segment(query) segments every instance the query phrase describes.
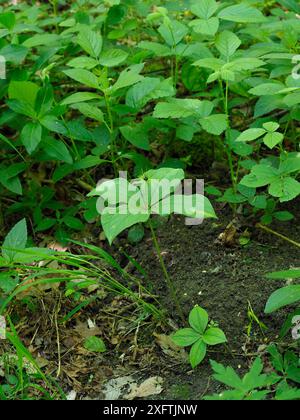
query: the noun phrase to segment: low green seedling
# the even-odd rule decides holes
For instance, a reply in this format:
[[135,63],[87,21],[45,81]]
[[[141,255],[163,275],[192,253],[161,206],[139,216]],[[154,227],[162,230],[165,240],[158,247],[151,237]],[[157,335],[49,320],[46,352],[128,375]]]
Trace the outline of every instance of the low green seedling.
[[189,314],[189,320],[190,328],[184,328],[177,331],[172,337],[175,344],[181,347],[191,347],[189,355],[189,360],[193,369],[197,367],[205,358],[207,351],[207,346],[213,346],[226,343],[227,341],[225,334],[222,330],[214,326],[210,326],[208,314],[204,309],[196,305]]

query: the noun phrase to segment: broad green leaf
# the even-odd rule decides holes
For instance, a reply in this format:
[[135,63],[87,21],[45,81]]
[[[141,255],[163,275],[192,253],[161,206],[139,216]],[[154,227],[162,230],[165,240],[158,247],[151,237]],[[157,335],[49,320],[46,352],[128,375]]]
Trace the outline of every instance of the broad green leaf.
[[34,108],[37,95],[40,88],[37,84],[27,81],[11,81],[9,85],[8,91],[8,95],[9,99],[18,100],[18,101],[27,103],[33,108]]
[[8,99],[7,104],[11,110],[13,110],[15,113],[24,115],[29,117],[33,119],[37,116],[36,113],[36,112],[32,106],[27,102],[13,99],[14,100],[9,100]]
[[206,68],[216,71],[220,70],[226,63],[223,60],[215,58],[205,58],[198,60],[192,64],[195,66]]
[[133,65],[129,67],[121,72],[119,77],[115,84],[111,87],[111,92],[114,92],[120,89],[131,86],[139,82],[143,79],[143,76],[139,74],[143,69],[144,65],[143,63],[139,64]]
[[165,41],[170,47],[175,47],[185,36],[188,32],[188,28],[185,25],[178,21],[173,20],[168,22],[169,23],[165,23],[158,28],[158,31]]
[[296,303],[300,301],[300,285],[291,285],[286,287],[276,290],[269,298],[265,308],[265,313],[269,314],[278,310],[286,306]]
[[279,171],[273,167],[262,164],[258,164],[260,165],[255,165],[252,169],[250,174],[245,176],[241,181],[241,184],[249,187],[256,188],[262,187],[267,185],[277,180],[279,175]]
[[102,98],[98,95],[90,92],[77,92],[65,98],[61,103],[61,105],[66,105],[77,104],[77,103],[90,101],[96,99],[100,100]]
[[203,0],[201,1],[193,1],[192,4],[191,9],[192,13],[201,18],[206,20],[210,18],[214,15],[214,14],[218,8],[218,3],[214,0]]
[[84,85],[91,88],[98,89],[99,89],[99,86],[98,79],[94,74],[87,70],[83,69],[71,69],[69,70],[65,70],[64,72],[67,76]]
[[270,132],[274,132],[280,128],[280,125],[278,123],[274,122],[266,122],[268,123],[264,123],[263,126],[266,130]]
[[239,142],[245,142],[254,140],[260,137],[266,133],[266,130],[259,128],[253,128],[245,131],[237,137],[236,141]]
[[127,58],[128,57],[128,53],[120,49],[111,49],[104,52],[100,55],[99,61],[100,65],[107,67],[112,67],[117,66],[124,62]]
[[98,33],[86,27],[79,34],[77,40],[78,43],[84,51],[88,53],[91,57],[95,58],[99,58],[100,54],[102,50],[103,40],[101,34]]
[[56,160],[65,162],[71,164],[73,163],[73,160],[68,149],[64,143],[60,140],[57,140],[50,137],[45,137],[47,138],[44,138],[42,143],[43,145],[44,151],[52,158]]
[[37,34],[31,37],[30,37],[23,42],[22,46],[29,48],[34,48],[43,45],[47,46],[54,45],[59,45],[60,43],[60,39],[59,35],[55,34],[47,33],[43,33],[45,34]]
[[21,45],[9,44],[0,49],[0,55],[4,57],[7,63],[11,63],[15,65],[19,65],[22,64],[29,52],[29,49]]
[[143,126],[136,125],[134,126],[126,126],[120,127],[120,130],[125,139],[135,146],[141,149],[149,151],[150,147],[148,135]]
[[27,220],[23,219],[17,223],[10,231],[6,237],[3,243],[2,248],[2,255],[7,261],[12,262],[18,250],[22,250],[26,247],[27,239],[27,228],[26,221]]
[[37,147],[40,143],[42,139],[42,127],[39,123],[35,122],[30,122],[25,125],[21,133],[20,138],[22,143],[25,147],[28,153],[31,154],[35,151]]
[[198,306],[195,306],[192,310],[189,315],[189,322],[190,326],[200,334],[204,334],[205,331],[208,324],[208,313],[202,308]]
[[64,135],[68,135],[68,131],[64,123],[58,119],[58,118],[53,115],[46,115],[40,119],[40,123],[46,128],[50,131],[56,133]]
[[220,344],[227,342],[227,341],[226,337],[224,333],[221,329],[212,327],[212,328],[207,329],[203,336],[203,341],[208,345],[212,346]]
[[244,3],[236,5],[227,7],[219,12],[218,17],[224,20],[240,23],[256,23],[256,24],[264,22],[267,20],[264,16],[258,9],[251,7]]
[[272,149],[277,145],[282,142],[283,138],[284,140],[284,136],[282,133],[274,132],[270,132],[266,134],[263,139],[264,144],[269,148]]
[[280,202],[285,202],[290,201],[297,197],[300,193],[300,183],[296,180],[293,178],[289,177],[285,177],[283,178],[279,178],[273,181],[270,186],[269,189],[269,194],[275,197],[279,197]]
[[240,46],[241,45],[241,41],[233,32],[227,31],[225,31],[220,33],[217,37],[215,45],[218,50],[222,56],[224,56],[228,59],[233,55]]
[[159,103],[156,106],[153,115],[156,118],[185,118],[193,115],[197,115],[201,104],[201,101],[197,99],[170,99],[169,102]]
[[211,360],[210,362],[213,369],[214,373],[213,377],[218,381],[232,388],[244,391],[244,388],[243,383],[241,379],[237,374],[232,367],[227,367],[223,366],[223,365]]
[[80,103],[76,104],[73,104],[71,108],[76,109],[88,118],[95,120],[99,122],[103,122],[104,121],[104,117],[103,113],[100,108],[97,107],[93,105],[91,105],[87,103]]
[[281,91],[284,87],[284,85],[280,83],[276,82],[277,83],[273,82],[274,83],[263,83],[249,90],[249,94],[250,93],[257,96],[264,96],[276,94]]
[[105,234],[110,244],[112,244],[113,240],[122,232],[126,229],[138,223],[144,223],[150,218],[150,213],[130,214],[111,214],[110,215],[108,211],[104,212],[101,217],[101,223]]
[[201,125],[204,130],[211,134],[218,135],[222,134],[228,127],[228,123],[227,116],[224,114],[216,114],[203,118],[199,121]]
[[16,23],[16,14],[11,12],[0,13],[0,24],[4,26],[9,30],[11,31],[14,27]]
[[189,355],[189,360],[191,365],[193,369],[197,367],[204,359],[206,355],[207,348],[205,343],[200,339],[197,342],[192,345]]
[[171,48],[166,45],[161,44],[159,43],[148,41],[143,41],[138,44],[138,46],[139,48],[150,51],[154,54],[159,57],[162,57],[171,55],[172,51]]
[[68,66],[75,68],[79,68],[83,69],[90,70],[97,66],[98,65],[98,61],[95,59],[90,57],[82,56],[81,57],[77,57],[68,62]]
[[193,329],[191,328],[185,328],[177,331],[176,332],[176,333],[172,335],[172,339],[175,344],[181,347],[186,347],[190,346],[200,339],[201,335]]
[[195,32],[204,35],[214,36],[217,32],[219,28],[219,19],[216,17],[212,17],[208,19],[197,19],[192,21],[188,26],[192,27]]

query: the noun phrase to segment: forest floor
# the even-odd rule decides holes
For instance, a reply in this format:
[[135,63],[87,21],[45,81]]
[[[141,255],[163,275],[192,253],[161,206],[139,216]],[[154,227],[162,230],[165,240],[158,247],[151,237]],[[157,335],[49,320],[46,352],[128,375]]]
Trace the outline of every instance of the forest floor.
[[[187,353],[173,346],[168,336],[176,325],[173,321],[177,318],[173,303],[166,288],[159,264],[148,235],[139,245],[129,246],[125,238],[118,240],[115,250],[118,256],[118,247],[126,247],[126,251],[139,262],[148,275],[144,285],[155,293],[166,313],[167,323],[151,319],[126,297],[114,296],[103,290],[97,291],[98,298],[67,322],[59,321],[74,308],[74,302],[67,299],[59,286],[40,290],[35,308],[15,305],[18,315],[17,328],[24,343],[49,375],[58,376],[57,381],[66,392],[75,391],[78,399],[117,399],[130,398],[129,393],[149,378],[155,377],[154,396],[149,398],[172,399],[200,399],[203,395],[218,391],[222,388],[212,379],[209,358],[232,366],[242,373],[246,371],[257,354],[263,354],[267,344],[278,340],[278,333],[287,313],[280,311],[268,316],[264,315],[264,306],[269,296],[282,282],[265,279],[267,273],[299,266],[299,250],[292,245],[262,231],[252,230],[248,244],[244,246],[234,242],[226,245],[218,238],[225,230],[231,216],[226,215],[215,221],[205,221],[202,225],[190,227],[186,226],[182,217],[174,216],[160,226],[157,232],[165,262],[175,285],[186,317],[194,305],[198,304],[207,310],[211,317],[224,331],[228,340],[228,346],[213,348],[204,362],[193,372],[186,362]],[[81,342],[86,338],[97,335],[103,338],[109,348],[106,353],[96,355],[87,351]],[[296,239],[300,237],[299,219],[290,223],[280,224],[274,228]],[[256,321],[247,332],[250,321],[248,312],[249,304],[258,319],[266,325],[267,329],[262,331]],[[127,270],[135,271],[134,265],[129,264]],[[143,398],[143,389],[139,394]]]

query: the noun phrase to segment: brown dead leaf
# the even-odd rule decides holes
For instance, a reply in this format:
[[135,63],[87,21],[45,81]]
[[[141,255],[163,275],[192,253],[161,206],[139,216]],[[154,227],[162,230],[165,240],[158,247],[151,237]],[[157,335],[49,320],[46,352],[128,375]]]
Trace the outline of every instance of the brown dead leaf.
[[186,361],[188,357],[186,351],[182,348],[178,346],[175,344],[170,336],[164,334],[160,334],[154,333],[155,339],[156,337],[156,342],[159,346],[162,349],[163,353],[172,358],[174,358],[178,360]]
[[130,387],[130,393],[124,397],[128,400],[132,400],[135,398],[141,398],[160,394],[163,390],[162,383],[163,385],[163,378],[158,376],[154,377],[151,377],[146,380],[141,384],[139,386],[136,384],[131,384]]

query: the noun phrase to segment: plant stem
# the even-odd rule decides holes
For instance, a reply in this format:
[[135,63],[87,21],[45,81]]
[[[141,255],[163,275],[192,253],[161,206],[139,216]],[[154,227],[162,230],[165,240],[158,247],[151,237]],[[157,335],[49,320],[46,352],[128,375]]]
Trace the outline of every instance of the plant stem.
[[154,246],[157,254],[159,258],[160,264],[169,290],[176,307],[178,314],[179,315],[182,322],[185,323],[185,319],[178,297],[177,297],[175,288],[173,282],[170,277],[161,254],[161,250],[152,224],[149,220],[149,224],[152,236]]
[[300,243],[297,242],[275,231],[260,223],[258,223],[257,222],[256,227],[261,229],[278,237],[286,241],[299,248],[300,248]]

